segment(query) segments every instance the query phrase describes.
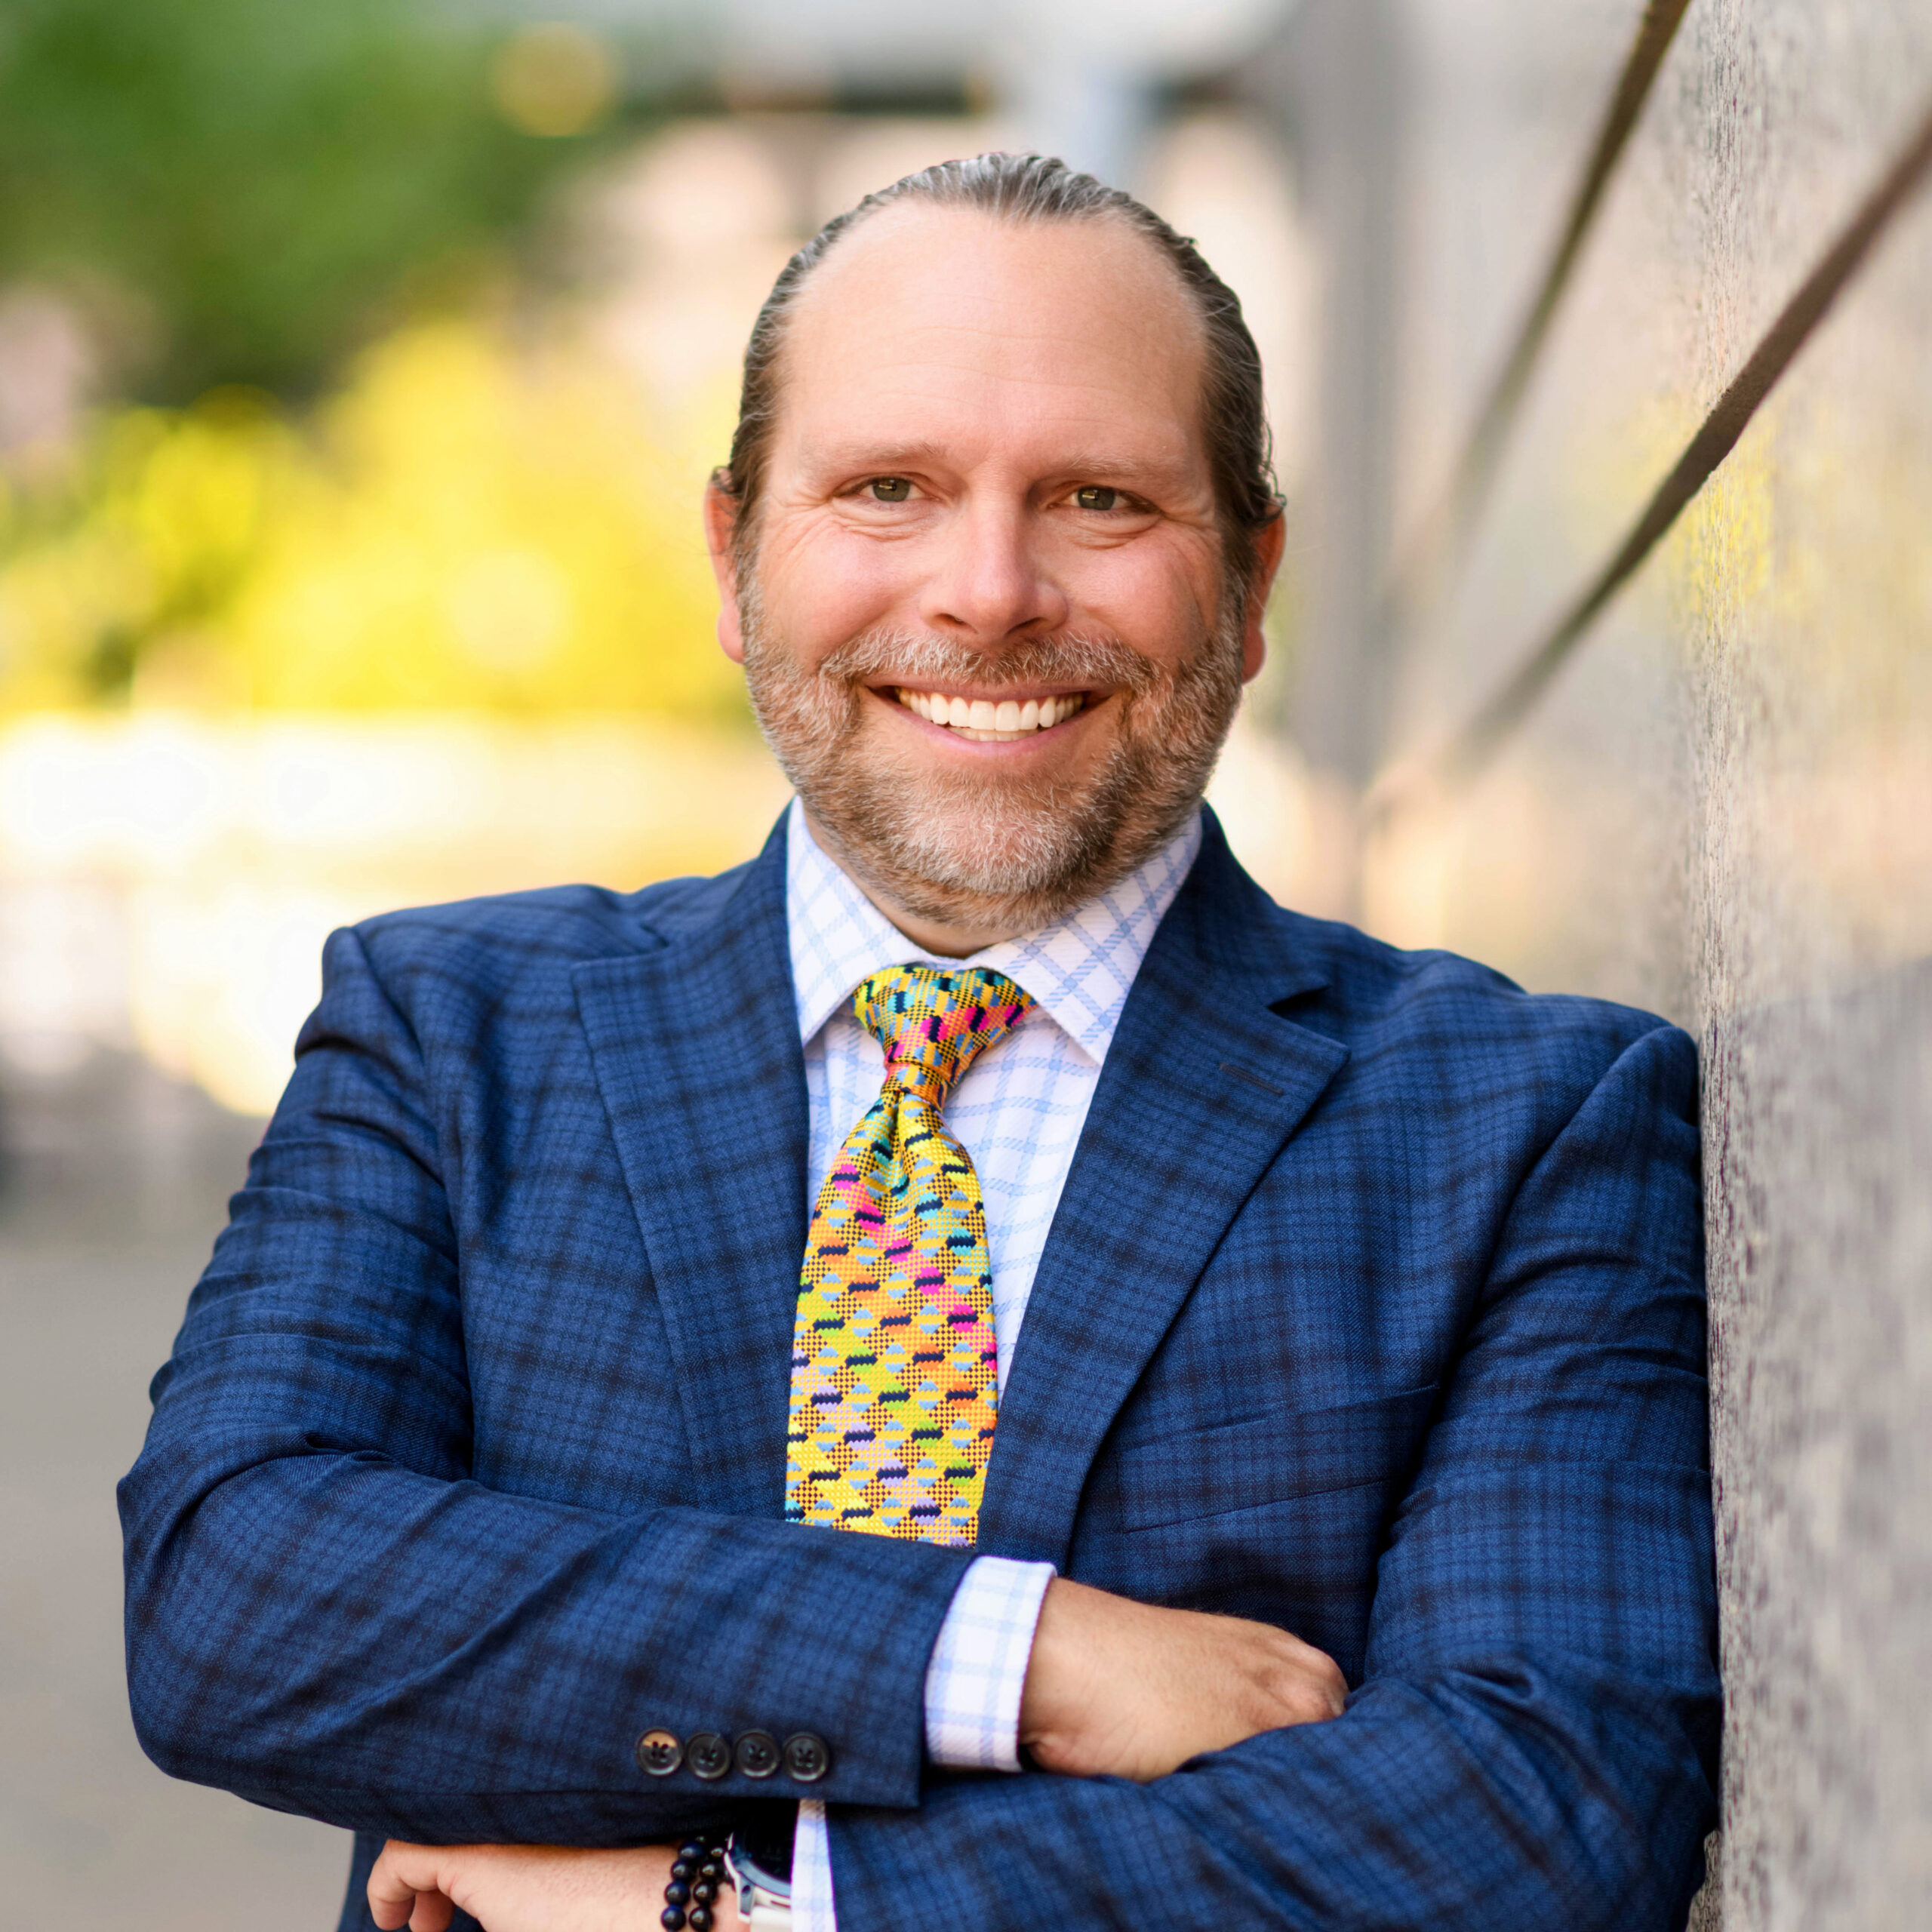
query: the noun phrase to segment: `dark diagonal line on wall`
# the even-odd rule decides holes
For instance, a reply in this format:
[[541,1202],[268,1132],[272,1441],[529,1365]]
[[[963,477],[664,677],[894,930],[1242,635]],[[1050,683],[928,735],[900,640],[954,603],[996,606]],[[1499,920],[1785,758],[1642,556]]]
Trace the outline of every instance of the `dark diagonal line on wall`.
[[1632,577],[1736,445],[1758,409],[1868,257],[1872,246],[1932,168],[1932,109],[1928,110],[1909,141],[1782,311],[1665,477],[1617,550],[1434,762],[1434,776],[1455,783],[1467,780],[1482,768],[1531,708],[1604,610]]
[[1463,549],[1484,503],[1553,321],[1602,202],[1687,8],[1690,0],[1648,0],[1571,203],[1560,237],[1515,339],[1481,405],[1440,503],[1428,518],[1386,595],[1393,616],[1412,616]]

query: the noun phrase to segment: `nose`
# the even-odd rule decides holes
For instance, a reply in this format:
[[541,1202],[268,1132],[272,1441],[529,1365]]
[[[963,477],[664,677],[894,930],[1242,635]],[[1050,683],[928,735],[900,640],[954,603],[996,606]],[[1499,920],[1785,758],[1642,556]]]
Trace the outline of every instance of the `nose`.
[[933,569],[921,588],[920,615],[929,629],[967,644],[994,647],[1020,634],[1052,630],[1064,624],[1069,613],[1068,598],[1044,564],[1032,531],[1029,511],[1023,502],[979,497],[964,503],[951,518],[933,557]]

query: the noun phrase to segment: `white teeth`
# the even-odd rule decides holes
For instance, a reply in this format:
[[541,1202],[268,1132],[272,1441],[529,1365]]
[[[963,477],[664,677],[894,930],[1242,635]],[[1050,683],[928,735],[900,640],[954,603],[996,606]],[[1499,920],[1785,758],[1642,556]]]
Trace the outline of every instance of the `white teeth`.
[[951,728],[974,742],[1010,742],[1054,726],[1083,708],[1084,693],[1027,701],[971,700],[900,688],[894,693],[899,702],[922,718]]

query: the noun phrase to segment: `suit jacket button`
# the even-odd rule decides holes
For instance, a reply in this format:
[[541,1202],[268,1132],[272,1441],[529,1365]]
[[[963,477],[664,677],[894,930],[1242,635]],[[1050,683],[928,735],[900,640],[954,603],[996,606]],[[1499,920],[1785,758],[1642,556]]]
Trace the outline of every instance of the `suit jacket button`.
[[732,1755],[730,1745],[724,1737],[715,1733],[703,1732],[693,1734],[687,1746],[686,1761],[692,1773],[701,1780],[712,1781],[725,1777],[731,1768]]
[[830,1752],[824,1740],[813,1733],[800,1733],[787,1738],[783,1747],[783,1758],[787,1775],[797,1782],[811,1783],[821,1780],[830,1768]]
[[771,1734],[755,1729],[742,1734],[737,1741],[736,1760],[737,1770],[745,1777],[757,1780],[769,1777],[777,1770],[780,1758],[780,1746]]
[[684,1747],[675,1733],[660,1728],[648,1730],[638,1738],[634,1752],[639,1769],[651,1777],[661,1777],[675,1773],[685,1759]]

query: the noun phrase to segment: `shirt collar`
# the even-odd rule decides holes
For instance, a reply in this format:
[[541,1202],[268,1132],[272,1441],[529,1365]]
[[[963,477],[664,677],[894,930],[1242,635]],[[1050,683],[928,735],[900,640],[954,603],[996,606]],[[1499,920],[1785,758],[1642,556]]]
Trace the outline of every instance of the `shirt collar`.
[[1053,924],[992,946],[963,961],[925,952],[897,931],[813,838],[798,800],[793,799],[787,824],[787,918],[801,1040],[810,1041],[869,974],[891,965],[920,962],[942,967],[982,966],[998,971],[1018,983],[1094,1063],[1103,1061],[1135,977],[1156,930],[1198,855],[1203,835],[1198,809],[1171,841],[1124,878]]

